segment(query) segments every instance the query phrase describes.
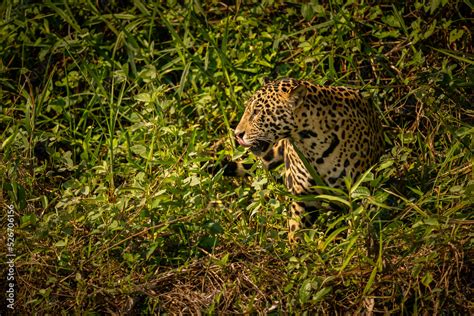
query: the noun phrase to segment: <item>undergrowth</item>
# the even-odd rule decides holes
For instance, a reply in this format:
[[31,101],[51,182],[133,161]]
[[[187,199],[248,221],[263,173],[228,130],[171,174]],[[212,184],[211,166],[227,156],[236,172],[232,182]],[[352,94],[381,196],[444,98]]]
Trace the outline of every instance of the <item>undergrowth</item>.
[[[469,314],[473,312],[473,151],[474,145],[472,7],[471,1],[330,1],[326,4],[271,1],[234,2],[200,1],[127,2],[126,1],[85,1],[39,2],[7,1],[1,5],[0,47],[1,221],[2,293],[8,290],[9,254],[14,254],[14,312],[18,314],[122,313],[319,313]],[[339,197],[347,207],[339,213],[323,212],[320,225],[304,230],[303,240],[293,249],[286,243],[287,194],[278,174],[255,168],[253,178],[231,179],[206,171],[226,157],[241,158],[245,152],[234,144],[232,132],[243,111],[243,101],[268,78],[296,77],[327,85],[359,87],[371,96],[385,125],[386,154],[365,178]],[[7,211],[10,204],[14,209],[14,245],[10,244]],[[5,300],[0,305],[6,312],[10,311]]]

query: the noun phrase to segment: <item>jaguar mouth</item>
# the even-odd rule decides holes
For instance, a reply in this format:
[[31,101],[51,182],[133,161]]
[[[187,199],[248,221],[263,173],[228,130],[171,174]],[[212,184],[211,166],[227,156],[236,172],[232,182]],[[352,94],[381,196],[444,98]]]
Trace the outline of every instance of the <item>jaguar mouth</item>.
[[270,143],[266,141],[258,140],[259,141],[255,141],[249,148],[252,153],[257,156],[260,156],[267,151],[270,146]]
[[242,137],[236,136],[236,139],[239,144],[244,147],[249,148],[250,151],[257,156],[259,156],[263,153],[267,151],[270,145],[270,143],[266,141],[262,140],[255,140],[251,142],[245,141]]
[[247,148],[252,146],[252,144],[248,143],[241,138],[242,137],[237,136],[236,138],[239,144],[242,146]]

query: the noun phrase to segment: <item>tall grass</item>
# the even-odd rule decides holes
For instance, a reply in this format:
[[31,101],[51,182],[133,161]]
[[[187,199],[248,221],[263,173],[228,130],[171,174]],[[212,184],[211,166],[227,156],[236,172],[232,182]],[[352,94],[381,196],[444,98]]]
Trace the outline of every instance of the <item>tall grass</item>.
[[[274,1],[229,4],[193,1],[146,3],[138,0],[132,3],[77,1],[35,3],[16,1],[1,4],[0,57],[1,207],[15,206],[15,313],[22,313],[194,313],[358,313],[432,314],[472,312],[472,241],[474,117],[473,108],[472,8],[468,2],[350,3],[339,1],[299,4]],[[232,141],[232,128],[239,121],[245,98],[267,78],[293,77],[308,79],[322,84],[358,87],[370,94],[385,124],[387,151],[378,164],[338,199],[348,206],[346,212],[322,212],[317,225],[304,231],[303,241],[292,250],[286,242],[287,194],[278,174],[255,168],[252,179],[228,179],[205,171],[225,157],[242,158],[245,152]],[[6,241],[7,215],[1,212],[2,240]],[[0,257],[6,260],[9,249],[2,247]],[[0,306],[10,312],[2,300]]]

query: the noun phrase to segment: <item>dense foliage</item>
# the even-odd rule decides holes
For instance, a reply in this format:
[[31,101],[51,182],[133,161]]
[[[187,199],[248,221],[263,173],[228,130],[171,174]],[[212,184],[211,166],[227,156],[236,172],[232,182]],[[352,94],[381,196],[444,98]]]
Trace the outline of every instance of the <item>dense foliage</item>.
[[[0,258],[7,259],[7,207],[15,206],[15,313],[35,312],[40,314],[103,313],[236,313],[353,312],[411,314],[473,311],[473,252],[472,235],[474,195],[473,165],[474,129],[473,91],[474,61],[472,46],[473,10],[471,1],[342,1],[300,2],[260,1],[157,1],[79,1],[6,1],[1,5],[0,48],[0,129],[1,239]],[[291,77],[308,79],[321,84],[358,87],[370,94],[386,128],[387,151],[379,164],[343,194],[333,197],[347,207],[343,213],[323,212],[320,224],[304,231],[304,239],[293,249],[286,242],[287,195],[278,172],[267,172],[256,166],[252,179],[231,179],[206,172],[225,157],[241,158],[244,151],[234,145],[232,130],[242,113],[244,99],[267,78]],[[0,284],[6,283],[6,272],[1,274]]]

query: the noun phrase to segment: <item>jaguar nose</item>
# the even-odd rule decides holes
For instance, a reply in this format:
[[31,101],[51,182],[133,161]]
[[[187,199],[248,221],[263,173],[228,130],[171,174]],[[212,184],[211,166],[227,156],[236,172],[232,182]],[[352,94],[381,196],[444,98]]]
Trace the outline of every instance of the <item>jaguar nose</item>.
[[243,131],[241,132],[237,132],[235,133],[237,140],[241,139],[242,141],[245,134],[245,132]]
[[235,133],[236,139],[240,145],[245,146],[243,147],[248,147],[248,145],[244,140],[245,132],[243,131],[236,131]]

